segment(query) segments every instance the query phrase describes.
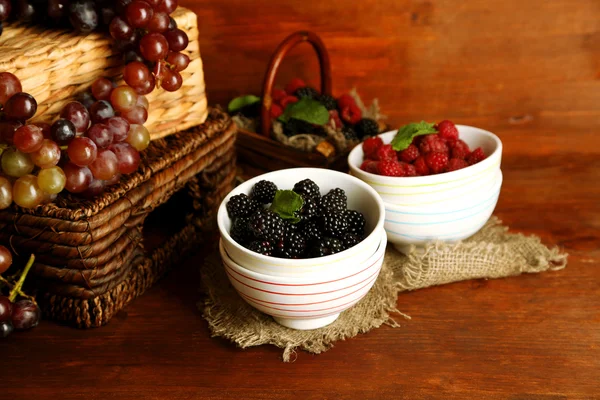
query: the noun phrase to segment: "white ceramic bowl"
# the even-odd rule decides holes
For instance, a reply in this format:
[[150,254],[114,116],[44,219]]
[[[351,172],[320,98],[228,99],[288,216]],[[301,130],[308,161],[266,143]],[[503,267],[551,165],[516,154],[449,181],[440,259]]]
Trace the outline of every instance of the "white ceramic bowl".
[[[366,182],[375,189],[386,203],[395,204],[399,206],[428,208],[432,205],[441,204],[452,207],[462,205],[476,197],[484,196],[493,188],[495,177],[500,169],[502,150],[502,144],[499,138],[490,132],[477,128],[461,125],[457,125],[461,139],[465,141],[472,150],[480,146],[487,156],[485,160],[463,169],[446,173],[428,176],[410,177],[387,177],[369,173],[360,169],[364,156],[362,146],[357,146],[349,153],[348,160],[351,174]],[[390,143],[397,131],[392,131],[379,135],[385,144]]]
[[316,276],[306,277],[284,277],[265,275],[244,268],[230,258],[225,249],[223,238],[220,243],[220,249],[223,265],[231,283],[242,298],[253,307],[273,317],[279,324],[294,329],[304,330],[320,328],[329,324],[336,320],[341,312],[351,307],[366,295],[375,282],[381,269],[387,242],[385,231],[378,231],[377,250],[363,262],[352,262]]
[[385,229],[389,240],[400,252],[407,253],[412,245],[419,247],[428,242],[437,240],[447,242],[455,242],[469,237],[481,229],[491,215],[497,203],[502,183],[502,174],[499,170],[492,186],[483,196],[479,197],[477,202],[449,207],[442,204],[432,205],[428,208],[415,209],[414,207],[406,207],[385,203],[386,210]]
[[[360,263],[372,256],[379,245],[379,241],[382,233],[385,213],[383,202],[376,192],[370,186],[353,176],[332,170],[312,168],[296,168],[276,171],[258,176],[243,183],[237,187],[225,197],[218,210],[217,220],[224,247],[233,261],[247,269],[263,274],[288,277],[293,276],[301,277],[310,274],[319,274],[346,267],[350,263]],[[331,189],[339,187],[346,192],[348,199],[348,208],[357,210],[363,213],[366,220],[365,239],[355,246],[347,250],[326,257],[294,260],[265,256],[251,251],[245,248],[232,239],[229,233],[231,226],[231,222],[226,209],[226,204],[232,196],[242,193],[249,194],[254,184],[263,179],[274,182],[280,189],[292,189],[295,183],[307,178],[313,180],[320,188],[323,195]]]

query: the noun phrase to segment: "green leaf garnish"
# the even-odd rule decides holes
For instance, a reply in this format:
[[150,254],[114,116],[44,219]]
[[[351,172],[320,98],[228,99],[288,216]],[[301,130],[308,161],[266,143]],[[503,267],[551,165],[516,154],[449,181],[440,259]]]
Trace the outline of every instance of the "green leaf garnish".
[[297,214],[301,209],[304,203],[302,198],[303,197],[291,190],[278,190],[270,207],[270,210],[278,214],[283,220],[288,220],[292,223],[298,223],[300,219]]
[[398,129],[398,131],[391,143],[394,150],[397,151],[401,151],[407,148],[411,144],[413,139],[417,136],[430,134],[437,133],[437,131],[434,127],[435,123],[428,123],[424,121],[420,121],[422,122],[408,124]]
[[235,98],[228,103],[228,109],[229,113],[232,113],[247,106],[254,104],[260,101],[259,97],[252,95],[246,95]]
[[298,102],[290,104],[287,106],[284,112],[279,118],[281,122],[285,123],[289,121],[289,119],[293,118],[305,121],[311,123],[311,124],[322,125],[326,124],[329,120],[329,113],[325,107],[321,103],[316,100],[307,98],[301,98]]

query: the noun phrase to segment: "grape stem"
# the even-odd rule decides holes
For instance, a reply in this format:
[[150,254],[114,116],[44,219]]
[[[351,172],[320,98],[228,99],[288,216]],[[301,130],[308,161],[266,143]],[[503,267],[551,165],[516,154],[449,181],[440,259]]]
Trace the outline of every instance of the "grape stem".
[[19,280],[11,290],[10,292],[9,299],[12,303],[15,301],[18,295],[29,298],[29,296],[24,295],[21,289],[28,274],[35,260],[34,254],[32,254],[29,259],[19,279]]

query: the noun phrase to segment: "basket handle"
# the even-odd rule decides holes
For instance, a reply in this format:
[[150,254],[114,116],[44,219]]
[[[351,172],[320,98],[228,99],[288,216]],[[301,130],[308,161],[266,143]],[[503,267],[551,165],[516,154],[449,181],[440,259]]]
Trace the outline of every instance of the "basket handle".
[[278,46],[269,63],[263,85],[261,112],[261,131],[263,136],[270,137],[271,124],[270,111],[272,103],[272,99],[271,95],[277,73],[281,63],[289,51],[297,45],[304,42],[310,43],[314,49],[318,57],[320,67],[321,93],[330,95],[332,86],[331,79],[331,67],[328,53],[322,40],[316,33],[309,31],[298,31],[289,36]]

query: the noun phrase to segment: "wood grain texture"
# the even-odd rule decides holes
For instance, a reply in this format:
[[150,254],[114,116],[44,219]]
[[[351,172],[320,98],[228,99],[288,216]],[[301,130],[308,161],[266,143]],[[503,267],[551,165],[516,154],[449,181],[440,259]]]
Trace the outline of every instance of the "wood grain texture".
[[[258,92],[270,53],[290,31],[307,28],[320,32],[331,53],[335,93],[355,85],[369,98],[378,96],[393,125],[420,118],[436,120],[446,118],[496,131],[504,141],[504,183],[496,213],[514,231],[537,234],[549,245],[559,245],[570,254],[568,267],[561,271],[495,280],[469,281],[400,294],[397,308],[413,317],[397,328],[384,327],[335,345],[334,349],[317,356],[300,353],[295,363],[282,364],[280,350],[269,346],[242,350],[221,339],[211,339],[206,325],[195,305],[200,300],[198,271],[209,248],[200,251],[115,318],[108,326],[92,331],[81,331],[46,322],[29,332],[14,335],[0,343],[0,398],[67,399],[71,398],[172,399],[497,399],[526,400],[600,399],[600,141],[597,134],[600,123],[600,3],[592,0],[519,0],[420,1],[395,0],[266,1],[224,0],[219,2],[181,0],[200,15],[201,48],[210,100],[222,103],[238,93]],[[296,74],[316,79],[316,60],[299,50],[289,61],[289,72],[282,71],[282,82]]]

